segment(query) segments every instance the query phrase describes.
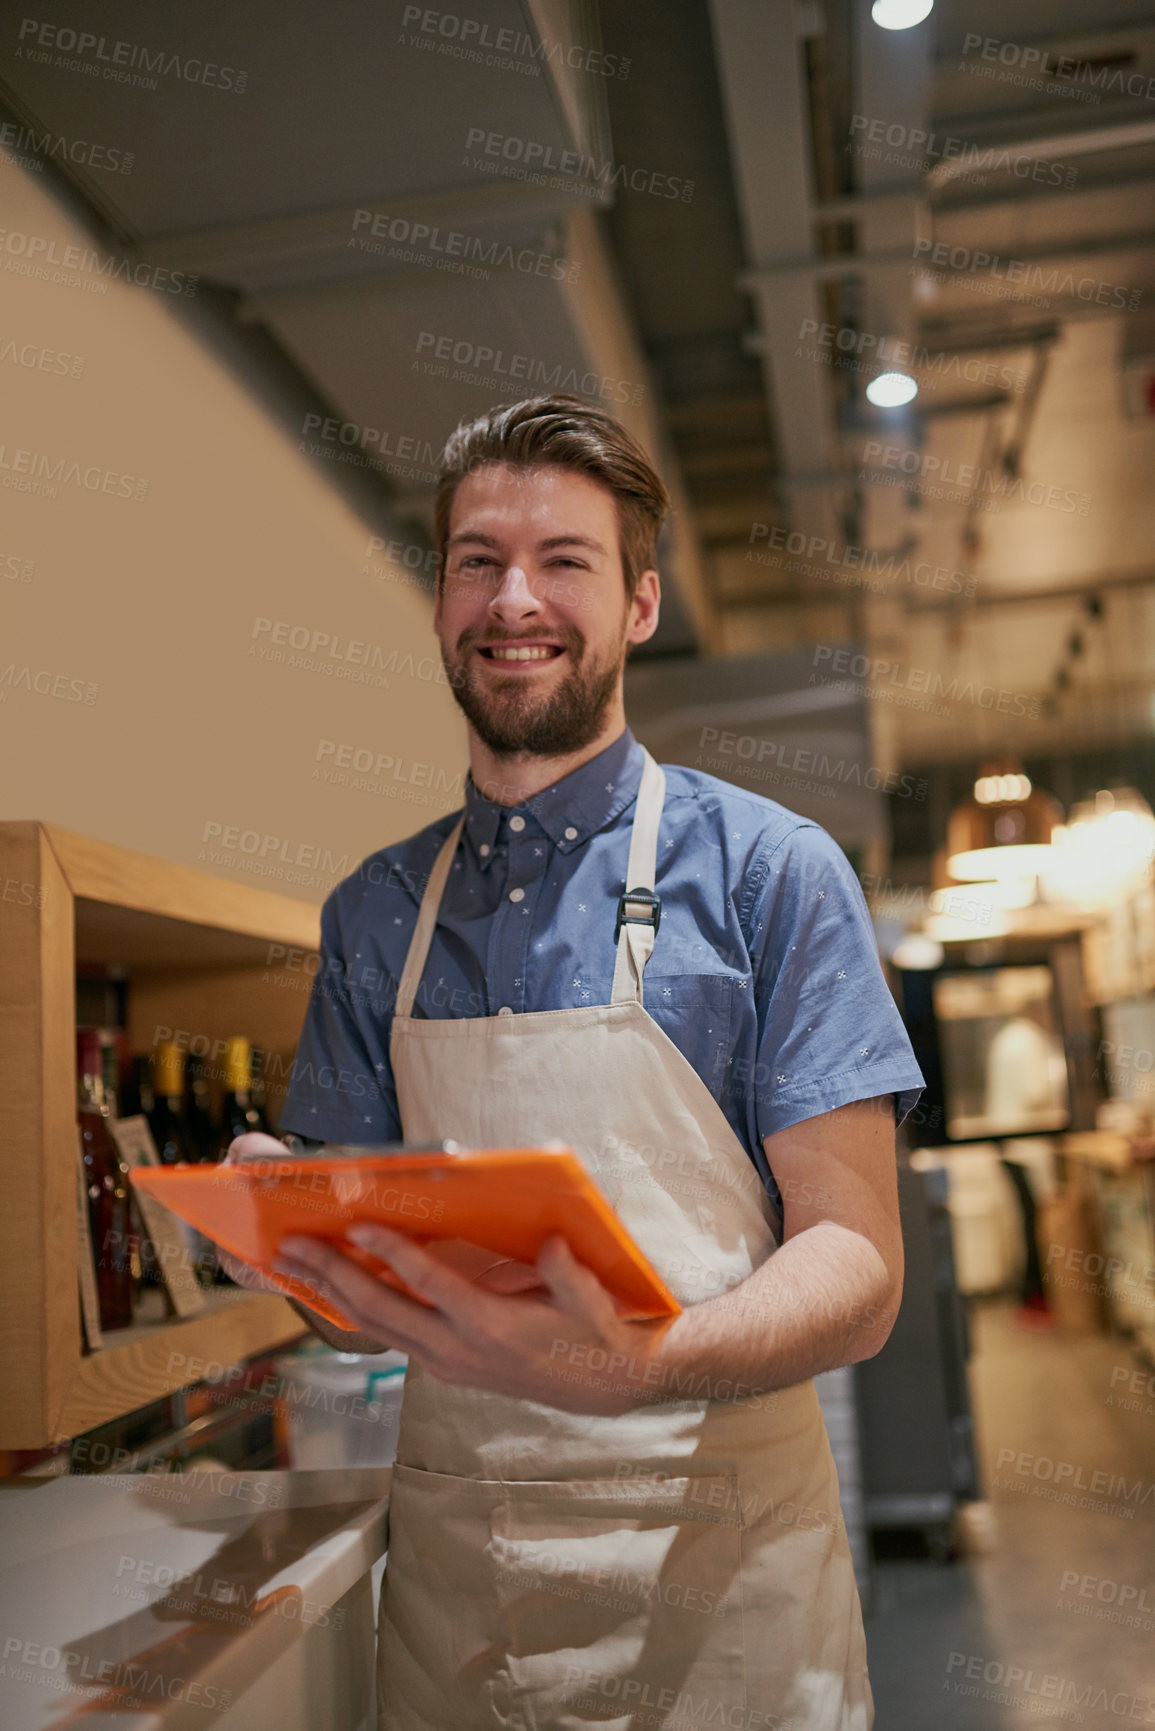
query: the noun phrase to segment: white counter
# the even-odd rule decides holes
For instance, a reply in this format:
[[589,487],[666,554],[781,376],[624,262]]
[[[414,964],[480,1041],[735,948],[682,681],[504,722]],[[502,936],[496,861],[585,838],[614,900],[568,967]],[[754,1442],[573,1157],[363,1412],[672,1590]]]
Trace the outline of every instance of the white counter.
[[266,1731],[372,1731],[375,1615],[370,1572],[384,1551],[390,1470],[363,1468],[319,1471],[78,1476],[0,1482],[0,1724],[4,1731],[47,1731],[73,1725],[89,1731]]

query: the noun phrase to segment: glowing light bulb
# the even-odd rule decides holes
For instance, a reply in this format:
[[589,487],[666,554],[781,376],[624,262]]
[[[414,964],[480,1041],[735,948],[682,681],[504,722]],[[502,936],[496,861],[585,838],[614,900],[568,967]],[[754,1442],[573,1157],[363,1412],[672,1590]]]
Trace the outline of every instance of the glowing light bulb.
[[873,0],[872,17],[874,22],[886,29],[897,30],[909,28],[923,21],[933,9],[933,0]]
[[917,382],[908,375],[896,372],[889,372],[880,375],[871,381],[866,388],[866,396],[871,403],[880,407],[899,407],[911,402],[918,392]]

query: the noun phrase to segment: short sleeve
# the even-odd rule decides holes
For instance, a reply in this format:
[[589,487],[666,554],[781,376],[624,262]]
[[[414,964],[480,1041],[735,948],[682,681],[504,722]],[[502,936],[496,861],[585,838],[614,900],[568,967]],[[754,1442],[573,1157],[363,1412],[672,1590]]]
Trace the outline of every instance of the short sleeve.
[[882,971],[869,913],[859,884],[841,847],[819,826],[804,823],[772,847],[747,916],[759,1034],[755,1105],[758,1139],[858,1100],[893,1094],[898,1124],[913,1109],[925,1085],[903,1023]]
[[313,985],[280,1124],[281,1130],[324,1141],[369,1146],[400,1140],[400,1123],[389,1056],[389,1033],[394,992],[376,976],[349,965],[342,942],[338,888],[328,897],[322,909],[320,963]]

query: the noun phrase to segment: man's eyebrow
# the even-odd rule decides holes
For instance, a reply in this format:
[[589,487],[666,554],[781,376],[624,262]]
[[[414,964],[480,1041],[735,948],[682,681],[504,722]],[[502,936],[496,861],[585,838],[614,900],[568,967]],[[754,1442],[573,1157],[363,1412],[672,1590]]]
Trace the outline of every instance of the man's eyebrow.
[[[569,533],[547,538],[537,544],[540,551],[550,551],[566,546],[584,547],[597,554],[606,556],[606,549],[601,542],[592,537]],[[471,542],[494,548],[500,545],[499,539],[480,531],[466,529],[457,532],[448,539],[447,547],[453,547],[465,542]]]
[[499,545],[497,539],[478,531],[470,530],[463,530],[449,537],[447,544],[450,547],[467,541],[480,543],[487,546],[494,547]]
[[592,537],[575,534],[566,534],[546,539],[539,544],[542,550],[551,550],[567,545],[584,547],[596,553],[605,555],[606,550],[602,543]]

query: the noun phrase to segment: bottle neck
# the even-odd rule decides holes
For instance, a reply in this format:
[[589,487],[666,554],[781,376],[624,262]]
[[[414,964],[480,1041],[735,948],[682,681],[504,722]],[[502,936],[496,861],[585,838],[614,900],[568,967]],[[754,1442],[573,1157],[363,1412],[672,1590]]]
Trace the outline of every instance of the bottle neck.
[[105,1117],[110,1115],[102,1076],[98,1074],[81,1072],[78,1077],[78,1103],[81,1109],[99,1114]]

